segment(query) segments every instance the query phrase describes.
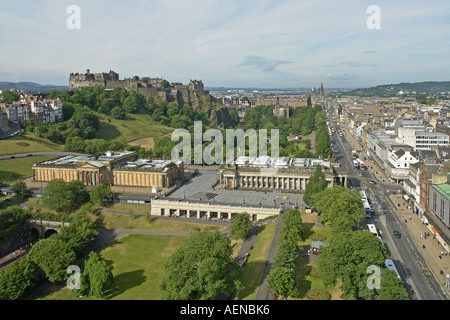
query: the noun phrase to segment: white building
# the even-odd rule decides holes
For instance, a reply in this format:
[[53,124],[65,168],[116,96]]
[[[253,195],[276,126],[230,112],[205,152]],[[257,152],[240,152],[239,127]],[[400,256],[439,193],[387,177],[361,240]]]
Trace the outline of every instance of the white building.
[[410,164],[413,164],[419,162],[419,156],[420,158],[419,152],[400,149],[395,151],[391,149],[390,154],[388,160],[387,172],[392,180],[394,180],[397,184],[401,181],[409,179],[409,170]]
[[426,131],[426,126],[422,121],[418,120],[397,120],[395,126],[395,132],[397,136],[396,139],[398,143],[405,144],[412,146],[414,146],[416,135],[415,136],[416,131]]
[[415,131],[414,150],[431,150],[438,146],[447,146],[449,143],[449,136],[446,134],[437,132]]

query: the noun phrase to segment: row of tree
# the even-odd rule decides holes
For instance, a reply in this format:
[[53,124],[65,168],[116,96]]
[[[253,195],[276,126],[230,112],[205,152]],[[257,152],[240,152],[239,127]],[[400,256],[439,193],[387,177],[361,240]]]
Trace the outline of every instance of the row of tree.
[[333,154],[328,133],[328,129],[326,123],[325,117],[325,113],[321,109],[316,115],[316,121],[317,127],[315,139],[315,146],[316,156],[326,159],[332,156]]
[[298,256],[299,252],[298,242],[302,240],[303,234],[302,218],[300,212],[296,209],[291,209],[284,213],[282,218],[283,224],[283,229],[278,244],[278,252],[269,274],[267,278],[268,288],[278,296],[285,297],[289,296],[294,297],[298,296],[298,285],[294,273],[296,265],[295,262]]
[[[369,232],[355,228],[364,218],[364,211],[359,192],[337,185],[313,195],[312,200],[314,206],[320,213],[321,222],[329,223],[332,229],[332,239],[327,243],[327,247],[321,248],[318,265],[326,288],[336,286],[338,279],[342,282],[343,297],[347,299],[390,300],[408,299],[408,295],[401,280],[395,272],[386,268],[385,259],[390,258],[386,248],[380,240]],[[368,285],[374,279],[372,273],[374,267],[381,271],[379,286]]]

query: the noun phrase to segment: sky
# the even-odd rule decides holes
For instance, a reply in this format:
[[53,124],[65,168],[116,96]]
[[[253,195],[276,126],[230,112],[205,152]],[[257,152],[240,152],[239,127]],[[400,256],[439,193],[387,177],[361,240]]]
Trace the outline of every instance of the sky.
[[[28,0],[0,1],[0,81],[28,81],[42,84],[69,85],[69,73],[84,73],[88,68],[92,73],[116,71],[121,79],[135,76],[164,78],[171,82],[187,83],[192,79],[202,80],[206,87],[308,88],[319,87],[322,82],[325,88],[354,88],[406,82],[435,81],[450,81],[450,0],[375,1],[353,0],[328,1],[304,0],[134,0],[128,1],[106,0]],[[70,10],[71,4],[79,7],[79,15]],[[68,24],[79,22],[79,28],[68,28]],[[379,11],[368,10],[375,4]]]

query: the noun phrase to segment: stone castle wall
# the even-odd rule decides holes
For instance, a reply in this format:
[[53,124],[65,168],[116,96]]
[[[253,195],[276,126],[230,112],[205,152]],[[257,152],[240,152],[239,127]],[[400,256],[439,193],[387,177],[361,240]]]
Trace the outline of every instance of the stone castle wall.
[[171,83],[168,88],[164,88],[160,85],[163,79],[159,78],[152,78],[146,77],[140,78],[136,76],[131,78],[119,80],[119,74],[112,71],[108,73],[98,73],[94,74],[88,69],[85,74],[73,73],[70,74],[69,82],[70,90],[79,90],[85,87],[100,85],[106,89],[113,90],[117,88],[122,88],[128,90],[133,90],[142,94],[145,96],[151,96],[161,100],[167,101],[170,99],[176,100],[178,95],[178,94],[187,95],[191,92],[199,94],[204,94],[208,93],[204,88],[203,82],[200,80],[191,80],[189,84],[185,85],[178,83]]

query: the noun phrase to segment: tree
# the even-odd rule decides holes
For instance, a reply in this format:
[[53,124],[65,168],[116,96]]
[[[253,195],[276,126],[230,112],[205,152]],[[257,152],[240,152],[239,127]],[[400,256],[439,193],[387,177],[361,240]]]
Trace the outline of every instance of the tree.
[[47,239],[43,239],[33,246],[28,255],[27,258],[36,263],[43,272],[48,280],[53,283],[65,280],[68,276],[66,271],[68,266],[74,263],[76,259],[76,254],[63,240],[49,238]]
[[35,263],[27,259],[23,259],[15,262],[9,265],[0,272],[0,300],[16,300],[21,298],[25,292],[35,286],[42,277],[43,276],[42,272]]
[[101,259],[100,255],[96,252],[93,251],[89,253],[89,258],[85,261],[84,265],[84,269],[81,278],[81,287],[78,292],[79,294],[98,297],[99,298],[103,296],[104,291],[107,286],[111,284],[113,278],[112,269],[110,265],[105,261]]
[[249,213],[242,213],[240,214],[235,214],[233,217],[232,223],[230,227],[230,235],[231,235],[233,239],[244,239],[252,228],[252,224]]
[[25,182],[21,180],[20,180],[16,182],[11,186],[11,190],[20,198],[26,198],[30,195],[30,191],[28,190]]
[[338,185],[336,185],[330,188],[327,188],[321,192],[313,196],[313,202],[317,210],[321,212],[320,217],[323,222],[328,222],[331,224],[333,232],[338,232],[351,230],[352,227],[360,222],[364,219],[365,213],[361,200],[359,192],[348,189]]
[[375,299],[378,300],[409,300],[409,295],[405,288],[401,279],[396,275],[395,271],[384,268],[382,271],[381,278],[380,289],[376,290],[376,294]]
[[287,296],[295,297],[298,295],[297,282],[294,275],[292,269],[285,267],[275,267],[270,270],[268,277],[267,275],[267,280],[268,288],[278,296],[289,297]]
[[0,95],[0,102],[7,104],[10,104],[14,102],[14,101],[18,101],[20,97],[19,96],[15,91],[11,90],[3,90],[1,94]]
[[290,209],[283,214],[283,229],[282,233],[280,237],[280,242],[288,241],[296,245],[300,241],[302,240],[303,229],[301,213],[296,209]]
[[99,234],[96,224],[89,219],[89,218],[82,215],[77,215],[75,219],[73,220],[69,226],[64,226],[57,235],[53,236],[57,239],[63,240],[64,242],[68,244],[71,249],[79,256],[85,252],[93,243],[96,239]]
[[110,186],[102,184],[98,184],[89,192],[90,200],[93,203],[103,203],[109,201],[111,201],[113,197],[113,193]]
[[43,198],[43,203],[51,209],[61,212],[66,212],[72,209],[76,206],[78,206],[88,201],[88,194],[84,185],[81,181],[76,180],[66,183],[61,179],[56,179],[49,182],[45,188]]
[[116,106],[111,111],[111,116],[116,119],[125,119],[126,114],[122,107]]
[[165,79],[161,81],[161,87],[164,88],[168,88],[170,84],[167,80],[166,81]]
[[317,165],[313,175],[311,176],[306,185],[305,192],[303,196],[303,200],[305,204],[311,207],[314,205],[312,197],[316,194],[326,189],[328,184],[326,180],[325,176],[320,165]]
[[232,249],[228,237],[216,231],[214,232],[199,232],[191,233],[180,246],[173,252],[164,265],[166,272],[162,280],[160,287],[163,292],[163,299],[174,300],[204,300],[212,298],[219,292],[230,295],[238,288],[240,288],[240,271],[239,266],[232,261]]
[[28,212],[22,209],[18,206],[10,206],[0,211],[0,242],[6,239],[20,231],[21,227],[24,226],[29,216]]
[[[86,146],[84,139],[79,136],[70,136],[70,135],[66,138],[66,142],[64,147],[64,151],[69,151],[83,153],[85,152]],[[76,129],[72,131],[79,130],[79,129]],[[81,130],[80,129],[80,134],[81,134]]]
[[79,206],[89,201],[89,193],[87,192],[85,184],[81,181],[77,180],[74,180],[67,183],[66,187],[69,191],[71,195],[70,199],[71,207],[72,208]]
[[345,298],[363,298],[368,296],[365,290],[367,281],[367,270],[370,265],[382,266],[387,256],[387,250],[379,240],[370,233],[362,230],[357,231],[348,231],[335,234],[326,247],[321,248],[319,255],[319,262],[318,264],[325,286],[334,286],[339,278],[342,280],[342,287]]

